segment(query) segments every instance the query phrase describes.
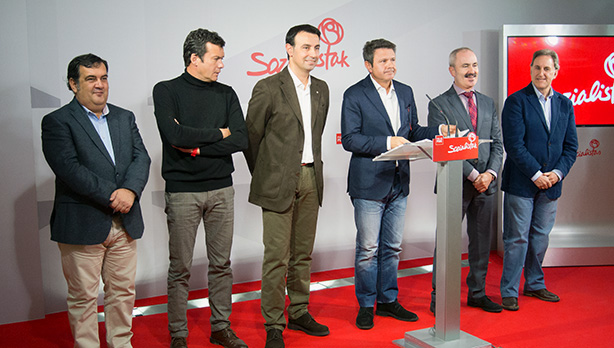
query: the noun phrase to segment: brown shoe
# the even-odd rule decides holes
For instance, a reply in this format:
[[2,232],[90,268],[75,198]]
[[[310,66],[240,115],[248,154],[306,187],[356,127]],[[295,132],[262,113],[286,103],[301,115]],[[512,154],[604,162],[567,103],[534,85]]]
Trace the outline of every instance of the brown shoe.
[[519,300],[515,297],[506,297],[502,298],[502,303],[501,307],[504,309],[511,311],[515,311],[519,310],[518,301]]
[[172,337],[170,348],[187,348],[187,342],[185,337]]
[[528,290],[524,290],[523,295],[531,297],[535,297],[541,300],[549,302],[556,302],[560,301],[560,297],[555,294],[551,292],[546,289],[541,289],[540,290],[530,291]]
[[248,347],[245,342],[237,337],[233,330],[229,327],[222,330],[216,331],[211,333],[210,342],[214,344],[220,345],[226,348],[246,348]]

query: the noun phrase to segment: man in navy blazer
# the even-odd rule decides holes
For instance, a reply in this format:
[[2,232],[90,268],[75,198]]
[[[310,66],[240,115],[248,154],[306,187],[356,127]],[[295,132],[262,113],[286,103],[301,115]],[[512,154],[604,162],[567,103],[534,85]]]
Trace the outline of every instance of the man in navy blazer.
[[54,205],[50,223],[51,239],[57,242],[61,253],[63,271],[68,285],[68,316],[76,347],[100,347],[98,335],[97,300],[100,276],[105,284],[105,313],[106,339],[108,347],[131,347],[132,310],[135,298],[136,240],[142,236],[144,228],[139,199],[148,179],[150,160],[141,138],[132,112],[107,103],[108,91],[107,71],[108,63],[91,53],[73,58],[68,67],[68,88],[76,95],[70,103],[44,117],[42,121],[42,147],[46,160],[56,176]]
[[555,222],[557,202],[562,190],[562,180],[566,177],[575,161],[578,146],[573,106],[570,100],[552,89],[551,84],[559,69],[559,61],[557,53],[548,49],[535,51],[531,64],[531,84],[509,96],[505,102],[502,114],[502,126],[504,146],[507,154],[502,175],[502,189],[505,193],[504,204],[504,229],[503,233],[504,251],[503,271],[500,285],[503,309],[518,310],[518,292],[521,275],[524,267],[525,282],[523,294],[546,301],[555,302],[559,301],[559,297],[546,289],[542,264],[548,246],[549,234]]
[[[467,234],[469,239],[468,258],[470,269],[466,280],[468,287],[467,305],[477,307],[489,312],[502,312],[501,306],[490,300],[485,292],[485,286],[491,246],[491,235],[495,229],[497,196],[496,194],[498,187],[496,179],[501,168],[503,156],[503,147],[498,117],[494,102],[491,98],[474,90],[479,74],[478,60],[474,52],[465,46],[452,51],[449,56],[449,71],[454,79],[453,85],[445,92],[429,103],[428,124],[433,125],[444,123],[446,116],[462,130],[471,130],[481,139],[489,139],[493,142],[480,144],[478,158],[463,161],[463,184],[462,215],[467,217]],[[431,311],[435,313],[435,284],[436,274],[434,265],[433,271]],[[471,117],[473,107],[475,117]]]
[[373,306],[377,302],[376,315],[389,316],[406,321],[417,321],[418,317],[401,306],[397,300],[397,273],[404,227],[406,203],[409,192],[409,160],[372,162],[375,156],[408,142],[434,138],[439,133],[437,127],[423,127],[419,125],[412,88],[393,79],[396,73],[396,45],[384,39],[376,39],[366,43],[363,49],[363,56],[369,76],[346,90],[344,94],[341,119],[342,143],[345,150],[352,152],[348,176],[348,192],[354,206],[357,231],[355,265],[355,291],[360,308],[356,321],[357,328],[368,329],[373,328]]

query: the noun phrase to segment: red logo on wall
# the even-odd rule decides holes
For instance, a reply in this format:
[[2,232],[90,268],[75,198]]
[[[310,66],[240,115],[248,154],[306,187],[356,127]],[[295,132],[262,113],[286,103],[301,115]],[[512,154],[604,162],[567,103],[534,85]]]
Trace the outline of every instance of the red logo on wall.
[[[323,47],[320,47],[320,53],[317,67],[323,67],[327,70],[333,67],[350,67],[347,61],[348,57],[343,49],[340,53],[332,51],[332,47],[340,43],[344,37],[344,30],[340,23],[331,18],[326,18],[320,23],[318,27],[321,32],[321,43],[327,46],[325,52],[323,52]],[[252,61],[263,67],[263,70],[255,71],[247,71],[247,76],[253,76],[272,75],[281,71],[287,65],[287,58],[278,58],[266,59],[264,53],[260,52],[253,52],[251,56]]]
[[600,156],[602,151],[598,150],[598,148],[600,146],[600,142],[596,139],[592,139],[589,143],[590,149],[586,149],[585,151],[577,151],[577,157],[594,156]]

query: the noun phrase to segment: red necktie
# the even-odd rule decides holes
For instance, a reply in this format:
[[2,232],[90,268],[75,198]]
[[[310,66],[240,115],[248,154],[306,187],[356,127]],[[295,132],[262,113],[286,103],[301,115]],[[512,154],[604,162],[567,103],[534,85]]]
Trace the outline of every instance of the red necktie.
[[477,108],[473,99],[473,91],[468,91],[470,92],[465,92],[461,93],[468,99],[468,110],[472,126],[474,131],[477,131]]

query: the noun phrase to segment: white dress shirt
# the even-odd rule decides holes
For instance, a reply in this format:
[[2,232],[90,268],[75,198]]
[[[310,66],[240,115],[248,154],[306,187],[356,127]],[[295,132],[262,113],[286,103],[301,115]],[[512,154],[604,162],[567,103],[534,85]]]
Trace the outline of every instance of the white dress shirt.
[[313,163],[314,161],[312,143],[311,110],[311,95],[310,90],[311,82],[311,78],[309,75],[307,86],[302,83],[294,73],[290,67],[287,68],[293,80],[295,87],[300,107],[303,124],[304,135],[304,139],[302,159],[302,163]]

